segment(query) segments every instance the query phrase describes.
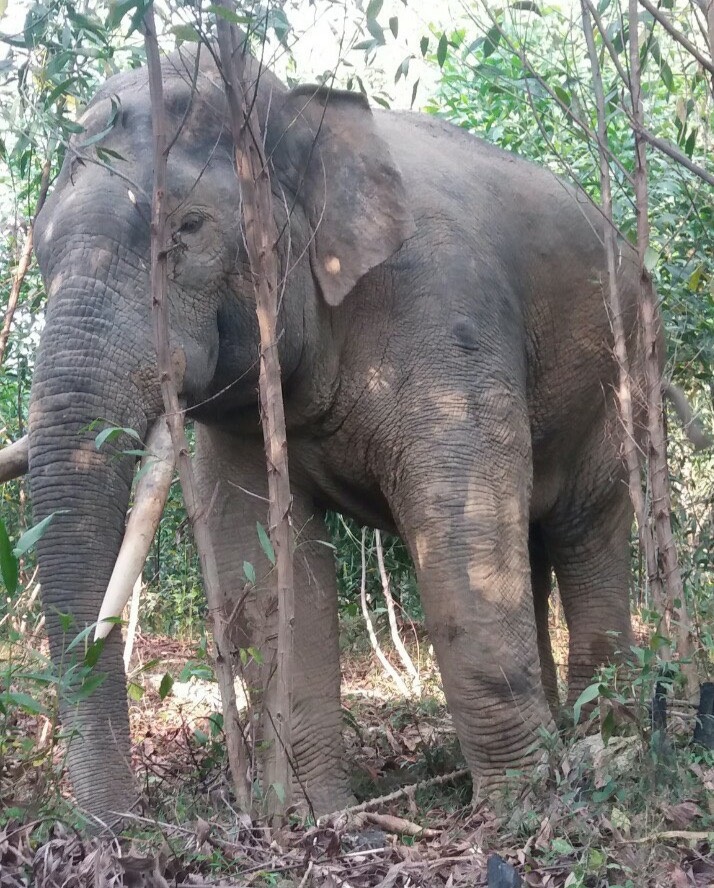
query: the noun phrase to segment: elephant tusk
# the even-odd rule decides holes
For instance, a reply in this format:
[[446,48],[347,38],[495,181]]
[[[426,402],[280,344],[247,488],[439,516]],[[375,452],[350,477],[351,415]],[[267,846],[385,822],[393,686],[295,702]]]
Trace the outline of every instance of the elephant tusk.
[[147,440],[147,454],[142,460],[139,480],[136,489],[133,507],[130,514],[122,544],[100,609],[94,639],[106,638],[115,623],[106,620],[120,617],[126,604],[131,596],[134,585],[141,573],[162,514],[172,481],[175,464],[175,457],[170,435],[166,423],[160,420],[152,428]]
[[0,451],[0,484],[23,475],[28,471],[28,436],[26,435],[1,450]]

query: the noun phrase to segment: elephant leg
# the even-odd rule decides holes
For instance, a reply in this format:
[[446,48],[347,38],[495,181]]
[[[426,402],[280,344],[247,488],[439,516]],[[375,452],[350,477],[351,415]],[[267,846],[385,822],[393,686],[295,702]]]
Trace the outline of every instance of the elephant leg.
[[[293,788],[296,801],[305,792],[317,816],[351,804],[342,740],[336,577],[334,560],[322,514],[313,507],[312,500],[293,482],[292,518],[296,534],[294,562],[295,601],[292,742],[297,774]],[[270,691],[262,698],[261,689],[274,664],[277,642],[275,573],[262,548],[255,528],[258,521],[267,529],[267,479],[262,440],[248,440],[196,424],[196,466],[204,502],[213,501],[209,519],[215,547],[226,614],[231,617],[231,629],[236,649],[258,647],[263,664],[247,670],[247,680],[254,690],[253,697],[269,706]],[[264,782],[269,785],[274,756],[268,749],[261,760]],[[245,561],[251,564],[256,574],[255,592],[246,595]]]
[[560,704],[558,690],[557,673],[553,655],[549,627],[549,604],[551,592],[551,581],[552,571],[550,559],[539,526],[534,524],[530,526],[529,541],[529,554],[531,570],[531,581],[533,596],[538,647],[544,691],[553,716],[557,717]]
[[571,705],[591,682],[598,666],[618,659],[618,652],[627,652],[631,639],[631,628],[629,598],[630,570],[630,532],[632,524],[632,512],[625,484],[619,482],[605,488],[605,494],[596,502],[579,496],[569,497],[566,506],[559,506],[544,525],[546,543],[552,559],[569,634],[568,701]]
[[427,443],[422,439],[423,452],[414,451],[400,477],[400,488],[390,502],[401,532],[408,543],[415,562],[428,631],[437,656],[445,693],[463,753],[473,774],[475,796],[504,781],[506,770],[534,764],[540,728],[554,729],[541,681],[528,554],[528,518],[532,468],[527,413],[509,392],[498,393],[478,411],[479,425],[462,432],[445,423]]

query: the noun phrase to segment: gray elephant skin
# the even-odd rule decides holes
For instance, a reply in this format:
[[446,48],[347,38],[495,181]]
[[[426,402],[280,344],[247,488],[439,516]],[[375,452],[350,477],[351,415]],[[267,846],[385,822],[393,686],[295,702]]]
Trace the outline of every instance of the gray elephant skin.
[[[287,88],[263,70],[256,100],[270,160],[281,280],[280,349],[297,541],[293,743],[301,781],[317,814],[338,808],[351,800],[341,740],[340,684],[335,573],[322,515],[329,508],[401,535],[414,559],[427,625],[463,754],[481,796],[500,783],[506,770],[531,766],[540,729],[550,729],[558,692],[546,624],[551,571],[555,571],[570,633],[569,695],[576,698],[594,671],[629,639],[629,539],[632,517],[622,459],[601,217],[584,196],[551,174],[428,115],[371,110],[363,96],[316,87]],[[163,413],[152,334],[149,260],[152,130],[147,73],[141,68],[109,79],[90,105],[37,225],[35,249],[49,296],[31,398],[29,466],[35,521],[57,512],[37,550],[51,656],[59,667],[76,632],[94,622],[121,543],[135,463],[121,440],[97,450],[90,424],[97,419],[146,434]],[[216,545],[222,589],[230,608],[245,590],[244,560],[264,577],[270,569],[256,535],[256,521],[267,522],[265,466],[257,396],[259,336],[240,222],[240,197],[220,75],[204,50],[193,98],[194,54],[180,51],[162,61],[169,132],[176,135],[168,168],[170,342],[180,395],[196,425],[196,468]],[[79,805],[95,815],[125,809],[135,801],[121,633],[111,632],[96,668],[105,681],[89,698],[60,704],[62,723],[70,734],[68,768]],[[618,281],[633,368],[640,366],[635,329],[639,271],[634,252],[623,242],[618,259]],[[239,615],[236,646],[272,643],[247,604]]]

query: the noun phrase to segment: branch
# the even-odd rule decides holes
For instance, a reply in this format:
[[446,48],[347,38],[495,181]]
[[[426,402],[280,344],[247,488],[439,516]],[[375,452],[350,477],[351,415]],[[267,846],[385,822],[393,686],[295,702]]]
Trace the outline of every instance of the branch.
[[165,413],[175,452],[184,501],[199,554],[216,650],[214,664],[224,710],[224,728],[230,768],[238,805],[245,811],[250,811],[250,795],[248,762],[237,710],[229,643],[225,623],[221,617],[222,600],[217,565],[205,511],[201,509],[184,426],[184,412],[179,402],[170,351],[167,296],[166,209],[165,201],[168,157],[166,123],[160,56],[152,3],[145,13],[143,21],[152,112],[154,171],[151,225],[151,284],[153,325],[159,375]]
[[391,592],[389,579],[385,565],[381,534],[379,530],[375,530],[375,545],[382,588],[387,608],[390,630],[392,641],[405,669],[410,675],[412,690],[412,695],[418,698],[421,694],[421,683],[418,671],[400,636],[395,613],[394,599]]
[[699,63],[699,64],[714,77],[714,63],[705,57],[687,37],[675,28],[664,14],[648,0],[638,0],[639,4],[651,14],[673,38],[677,42],[689,52]]
[[[693,646],[684,590],[671,524],[671,505],[662,394],[662,380],[661,327],[655,290],[645,265],[650,236],[648,209],[647,157],[642,123],[644,115],[642,99],[638,23],[638,0],[629,0],[631,96],[635,141],[635,191],[637,210],[637,247],[640,269],[640,317],[643,346],[649,452],[648,471],[652,495],[651,510],[660,564],[657,587],[661,590],[662,615],[666,628],[670,629],[671,614],[676,612],[678,617],[678,652],[683,662],[682,669],[688,683],[688,692],[691,697],[699,690],[692,659]],[[669,649],[663,648],[665,657]]]
[[371,645],[385,671],[396,685],[400,693],[405,697],[409,697],[410,693],[404,681],[384,653],[377,638],[367,604],[366,589],[366,548],[365,544],[366,530],[363,526],[361,544],[361,575],[360,598],[361,608]]
[[[274,783],[283,787],[283,799],[270,799],[275,814],[284,812],[290,804],[292,791],[291,738],[294,615],[293,548],[293,533],[290,515],[291,503],[286,432],[278,348],[278,273],[277,250],[278,234],[273,213],[269,167],[264,153],[257,108],[260,71],[251,86],[252,94],[247,94],[245,80],[246,39],[221,16],[217,16],[218,41],[241,193],[245,245],[255,289],[256,309],[260,334],[260,404],[267,463],[269,506],[269,531],[276,558],[278,605],[278,639],[276,681],[265,697],[270,722],[278,735],[273,746],[275,774],[266,780],[268,787]],[[230,6],[228,0],[219,0],[219,5],[228,10]]]
[[51,160],[47,159],[43,167],[41,177],[41,185],[33,219],[28,229],[19,262],[14,274],[3,325],[0,335],[0,365],[2,365],[9,337],[11,327],[19,296],[25,277],[30,266],[33,246],[35,221],[44,204],[48,191],[51,168]]
[[647,537],[647,512],[641,484],[640,459],[636,441],[632,392],[632,378],[621,302],[617,279],[618,252],[613,220],[613,210],[610,174],[605,147],[608,141],[604,92],[600,67],[591,24],[587,0],[581,0],[582,23],[588,49],[596,105],[597,117],[601,196],[603,212],[609,223],[605,225],[604,238],[608,283],[608,298],[614,341],[614,351],[618,368],[618,402],[624,429],[624,453],[628,476],[629,491],[637,521],[642,548],[646,557],[648,577],[657,578],[656,554]]

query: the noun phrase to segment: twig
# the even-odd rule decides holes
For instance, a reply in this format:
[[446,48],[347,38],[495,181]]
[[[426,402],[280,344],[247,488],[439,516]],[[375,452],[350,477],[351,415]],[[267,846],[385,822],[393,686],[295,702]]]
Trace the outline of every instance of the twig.
[[639,4],[651,14],[673,38],[677,42],[689,52],[699,63],[699,64],[714,77],[714,63],[705,57],[689,39],[685,35],[678,31],[664,14],[648,0],[638,0]]
[[152,4],[147,8],[143,20],[152,113],[154,165],[151,229],[151,283],[154,335],[159,375],[167,422],[173,442],[186,511],[189,517],[200,558],[209,613],[211,617],[215,651],[214,665],[221,695],[224,715],[224,729],[230,769],[238,803],[244,811],[250,809],[250,790],[248,782],[248,765],[243,736],[237,710],[229,641],[221,612],[222,599],[217,565],[205,511],[201,509],[184,424],[184,414],[179,403],[169,344],[168,325],[166,229],[167,135],[160,56]]
[[392,641],[403,665],[411,677],[412,692],[414,696],[419,697],[421,693],[421,686],[419,673],[400,636],[396,619],[394,601],[391,591],[389,579],[385,566],[383,549],[380,530],[376,529],[374,535],[377,558],[383,593],[386,603]]
[[691,841],[714,841],[714,831],[697,831],[675,830],[657,832],[645,837],[637,838],[620,838],[618,844],[648,844],[653,842],[657,842],[677,839],[681,839]]
[[406,697],[410,697],[409,690],[404,681],[384,653],[377,639],[367,602],[366,589],[366,528],[362,527],[361,558],[362,563],[360,597],[361,608],[371,645],[385,671],[396,685],[400,693]]
[[466,769],[459,769],[452,772],[409,785],[386,795],[374,798],[353,806],[320,817],[317,823],[319,827],[339,818],[361,813],[405,797],[413,796],[417,791],[455,781],[470,775],[470,771]]

